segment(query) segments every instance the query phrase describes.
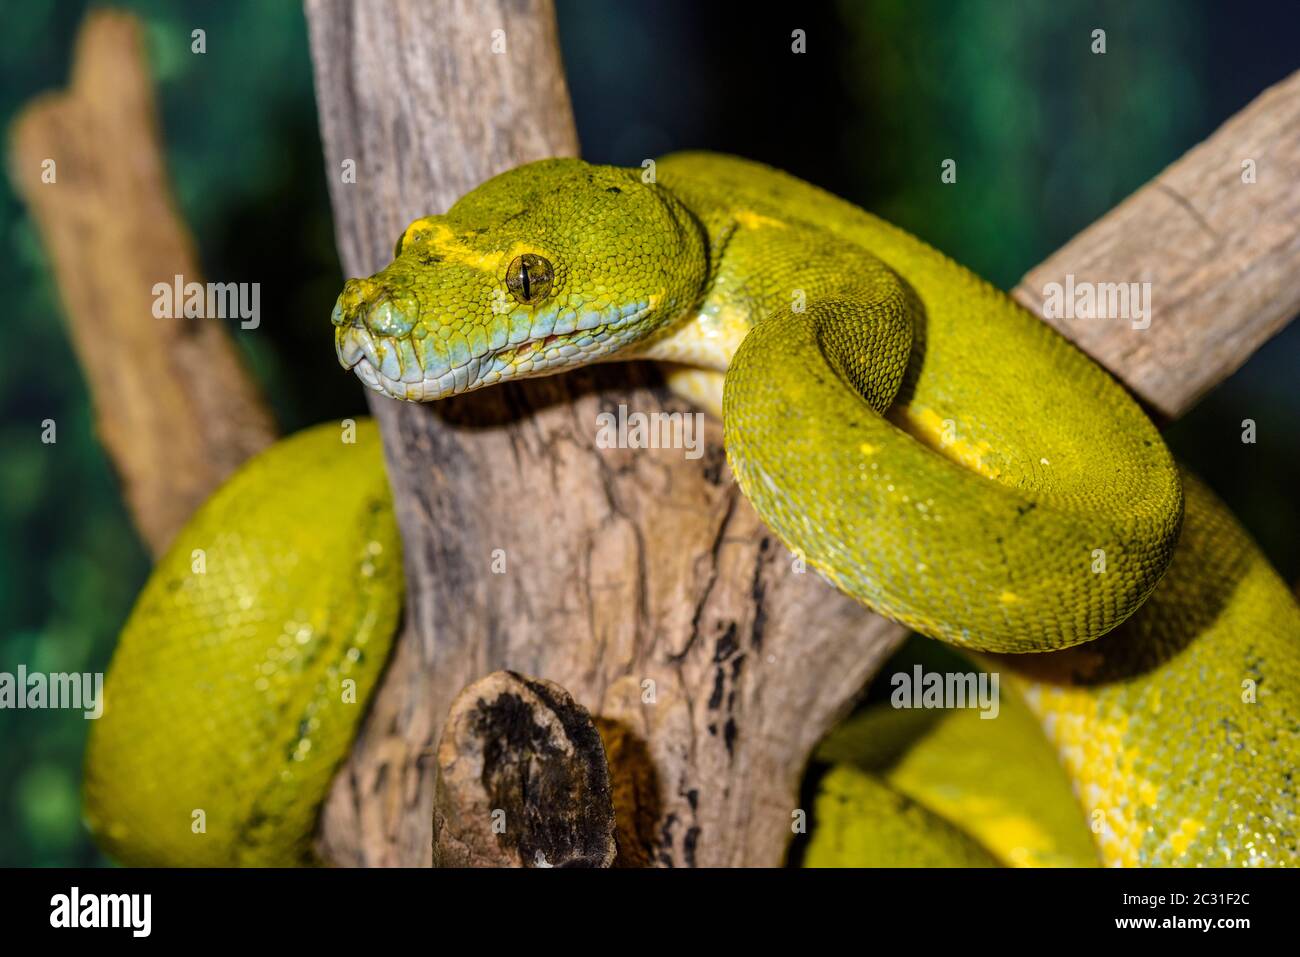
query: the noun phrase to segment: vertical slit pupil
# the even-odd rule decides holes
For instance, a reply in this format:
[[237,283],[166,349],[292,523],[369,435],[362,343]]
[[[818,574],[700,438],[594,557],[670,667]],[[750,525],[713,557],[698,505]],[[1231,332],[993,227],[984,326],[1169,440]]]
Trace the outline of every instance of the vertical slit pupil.
[[524,297],[526,300],[531,298],[530,281],[528,264],[525,259],[521,264],[521,275]]

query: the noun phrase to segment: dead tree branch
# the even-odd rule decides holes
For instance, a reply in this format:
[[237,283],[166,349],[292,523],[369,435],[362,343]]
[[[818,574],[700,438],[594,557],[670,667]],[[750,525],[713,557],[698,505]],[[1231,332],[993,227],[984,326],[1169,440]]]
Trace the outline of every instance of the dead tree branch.
[[1151,325],[1144,330],[1115,320],[1052,318],[1047,320],[1118,377],[1158,415],[1169,421],[1185,413],[1199,398],[1240,366],[1300,311],[1300,89],[1300,71],[1268,89],[1208,138],[1026,275],[1013,294],[1031,310],[1043,315],[1044,289],[1073,275],[1075,284],[1151,283]]
[[99,435],[119,473],[136,528],[157,557],[191,514],[241,462],[275,440],[276,427],[261,394],[220,321],[153,317],[155,283],[202,282],[193,239],[174,206],[158,129],[157,111],[138,21],[130,15],[103,11],[89,15],[80,35],[69,90],[40,97],[19,114],[11,130],[10,175],[40,231],[56,277],[73,343],[91,389]]

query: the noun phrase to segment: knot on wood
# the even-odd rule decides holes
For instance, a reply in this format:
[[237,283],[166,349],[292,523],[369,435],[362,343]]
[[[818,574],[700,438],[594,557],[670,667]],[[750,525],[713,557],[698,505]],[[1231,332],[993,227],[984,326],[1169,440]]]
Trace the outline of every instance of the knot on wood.
[[564,689],[554,683],[509,672],[496,672],[468,686],[453,703],[438,750],[438,779],[434,812],[434,866],[607,867],[616,855],[614,816],[606,754],[590,715]]

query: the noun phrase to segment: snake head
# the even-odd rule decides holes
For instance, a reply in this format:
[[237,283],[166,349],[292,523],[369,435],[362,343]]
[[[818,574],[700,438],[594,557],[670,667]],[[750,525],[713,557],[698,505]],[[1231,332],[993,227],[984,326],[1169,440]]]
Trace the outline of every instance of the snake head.
[[703,232],[697,221],[666,189],[642,182],[640,171],[590,165],[577,160],[557,159],[527,164],[493,178],[462,198],[447,214],[418,219],[399,236],[391,263],[371,278],[348,280],[332,314],[338,359],[372,389],[399,399],[429,401],[512,379],[543,375],[613,357],[673,320],[699,300],[706,273]]

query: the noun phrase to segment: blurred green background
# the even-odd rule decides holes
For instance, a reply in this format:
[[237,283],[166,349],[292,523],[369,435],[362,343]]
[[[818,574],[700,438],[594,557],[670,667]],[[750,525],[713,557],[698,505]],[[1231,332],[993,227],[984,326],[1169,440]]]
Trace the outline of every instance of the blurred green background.
[[[1045,3],[961,0],[789,4],[789,14],[686,0],[617,4],[559,0],[560,29],[584,153],[589,160],[633,165],[668,150],[698,146],[741,154],[779,166],[879,212],[1005,287],[1297,66],[1297,4],[1174,2]],[[216,280],[261,282],[263,325],[236,337],[268,389],[284,431],[365,408],[359,384],[336,367],[326,320],[342,280],[335,253],[301,9],[291,2],[122,2],[146,22],[170,165],[182,213],[197,237],[205,273]],[[0,360],[0,671],[101,671],[149,566],[96,437],[86,388],[67,339],[39,239],[6,180],[0,188],[0,284],[10,299]],[[1171,443],[1235,509],[1287,581],[1300,580],[1300,537],[1295,504],[1300,468],[1299,325],[1295,323],[1167,433]],[[75,712],[0,711],[0,864],[75,865],[105,862],[81,829],[78,802],[81,750],[88,724]],[[32,95],[65,85],[75,33],[88,3],[7,0],[0,15],[0,117],[6,125]],[[945,157],[958,160],[958,184],[941,186],[937,172]],[[1258,445],[1240,443],[1241,419],[1258,422]],[[1107,30],[1106,55],[1089,52],[1091,30]],[[807,31],[807,54],[789,53],[794,28]],[[190,32],[207,31],[207,53],[190,54]],[[41,421],[57,421],[58,443],[41,444]]]

